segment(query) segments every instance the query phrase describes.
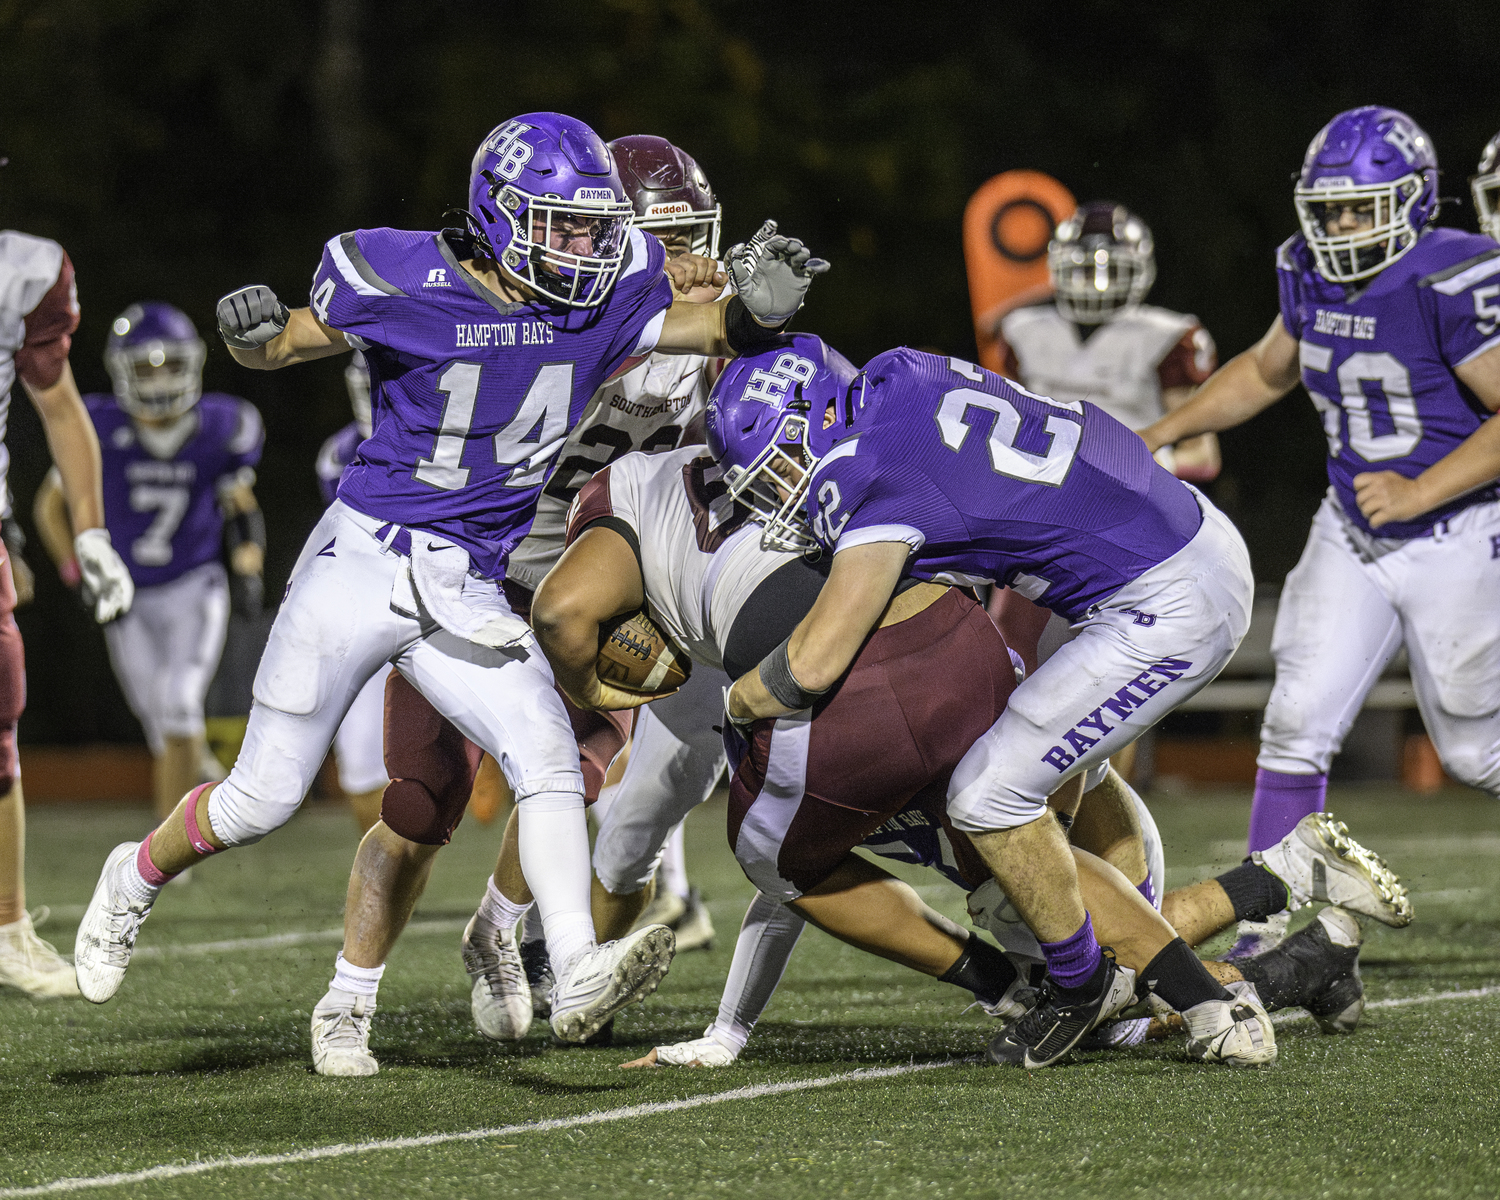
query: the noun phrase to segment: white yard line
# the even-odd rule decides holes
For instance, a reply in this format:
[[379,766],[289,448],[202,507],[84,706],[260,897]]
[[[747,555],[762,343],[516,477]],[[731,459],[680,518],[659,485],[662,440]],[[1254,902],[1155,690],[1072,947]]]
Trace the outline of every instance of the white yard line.
[[279,1154],[233,1156],[190,1163],[166,1164],[137,1171],[87,1177],[63,1178],[38,1186],[0,1189],[0,1199],[43,1195],[185,1177],[228,1168],[285,1165],[391,1150],[416,1149],[456,1142],[469,1142],[569,1129],[676,1112],[714,1104],[772,1096],[821,1088],[836,1084],[874,1080],[967,1063],[972,1060],[955,1060],[859,1070],[803,1080],[756,1085],[672,1101],[640,1104],[569,1117],[466,1131],[317,1147]]

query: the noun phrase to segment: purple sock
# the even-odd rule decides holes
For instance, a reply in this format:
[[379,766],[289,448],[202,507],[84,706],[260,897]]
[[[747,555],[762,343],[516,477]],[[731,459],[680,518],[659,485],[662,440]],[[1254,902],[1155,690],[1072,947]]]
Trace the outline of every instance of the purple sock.
[[1249,827],[1248,849],[1251,853],[1268,849],[1288,834],[1305,815],[1324,810],[1327,785],[1327,774],[1288,774],[1260,768],[1257,773]]
[[1086,914],[1084,923],[1073,935],[1060,942],[1040,944],[1046,959],[1049,973],[1059,986],[1066,988],[1079,988],[1087,983],[1098,968],[1101,958],[1101,951],[1095,936],[1090,917]]
[[1149,871],[1145,879],[1135,887],[1155,909],[1160,907],[1153,879]]

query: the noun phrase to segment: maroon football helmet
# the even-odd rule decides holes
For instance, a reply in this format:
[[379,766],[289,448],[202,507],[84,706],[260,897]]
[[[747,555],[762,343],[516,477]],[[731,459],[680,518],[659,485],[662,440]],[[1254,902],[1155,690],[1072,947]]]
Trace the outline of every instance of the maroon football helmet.
[[691,236],[690,252],[717,260],[722,213],[706,175],[691,156],[663,138],[649,135],[629,135],[609,143],[624,189],[635,207],[635,226],[653,232],[688,228]]

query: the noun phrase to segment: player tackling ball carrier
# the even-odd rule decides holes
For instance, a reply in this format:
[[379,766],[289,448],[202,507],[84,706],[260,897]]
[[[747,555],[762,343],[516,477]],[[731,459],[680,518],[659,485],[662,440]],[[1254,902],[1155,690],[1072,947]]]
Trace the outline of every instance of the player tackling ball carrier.
[[[968,362],[897,348],[870,361],[843,402],[823,412],[788,409],[745,467],[727,471],[730,494],[762,509],[766,547],[820,549],[833,555],[827,583],[797,629],[729,692],[728,719],[737,726],[777,717],[770,753],[803,723],[796,715],[814,706],[844,675],[903,577],[963,584],[1004,583],[1069,620],[1074,637],[1017,688],[1002,715],[957,764],[948,791],[947,808],[1041,943],[1052,981],[1048,997],[998,1038],[991,1055],[1035,1067],[1055,1063],[1089,1032],[1112,994],[1116,967],[1094,937],[1063,828],[1049,813],[1047,799],[1135,738],[1212,679],[1228,660],[1246,630],[1253,583],[1247,551],[1235,529],[1208,501],[1160,467],[1127,428],[1090,403],[1049,401]],[[797,384],[788,377],[759,383],[779,399]],[[727,453],[735,453],[736,428],[725,429]]]
[[[713,305],[673,305],[673,291],[715,279],[716,263],[680,260],[669,277],[660,243],[630,228],[632,210],[606,146],[588,126],[560,114],[534,113],[496,126],[474,155],[465,231],[364,230],[332,238],[314,277],[310,307],[289,312],[267,287],[248,287],[220,301],[221,331],[239,363],[268,370],[362,348],[376,399],[373,427],[296,564],[258,673],[244,747],[226,782],[193,790],[145,842],[119,845],[109,856],[77,936],[76,963],[84,996],[103,1003],[120,987],[140,925],[166,880],[209,855],[258,840],[284,823],[299,806],[354,696],[389,662],[467,737],[497,760],[520,807],[519,854],[543,920],[556,980],[551,1025],[563,1040],[584,1040],[620,1007],[654,988],[671,962],[672,934],[658,925],[598,948],[589,914],[589,857],[577,750],[548,665],[500,589],[508,554],[524,535],[559,450],[597,387],[629,359],[657,349],[726,357],[765,342],[796,311],[819,262],[768,224],[733,263],[740,294]],[[424,873],[405,869],[412,855],[431,855],[381,822],[365,836],[377,844],[350,889],[376,910],[372,936],[340,954],[332,986],[312,1016],[314,1066],[324,1074],[369,1075],[379,1069],[366,1043],[384,958],[408,914]]]
[[1500,797],[1500,552],[1500,424],[1489,418],[1500,406],[1500,248],[1486,236],[1430,227],[1438,213],[1438,167],[1432,142],[1410,117],[1394,109],[1369,106],[1342,112],[1318,133],[1307,150],[1294,197],[1302,230],[1276,252],[1281,311],[1261,340],[1215,373],[1188,404],[1141,431],[1150,448],[1239,425],[1275,403],[1302,380],[1322,419],[1328,446],[1329,492],[1315,515],[1304,554],[1285,582],[1272,641],[1277,677],[1264,717],[1249,835],[1252,853],[1276,843],[1306,815],[1323,810],[1329,767],[1376,679],[1404,643],[1419,709],[1446,770],[1462,782]]

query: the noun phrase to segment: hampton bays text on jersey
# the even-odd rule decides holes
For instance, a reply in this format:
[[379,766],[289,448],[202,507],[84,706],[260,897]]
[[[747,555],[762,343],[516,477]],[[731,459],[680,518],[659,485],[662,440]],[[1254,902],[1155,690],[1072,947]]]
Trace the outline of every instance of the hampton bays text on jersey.
[[522,320],[499,323],[456,323],[456,348],[476,348],[481,349],[493,347],[544,345],[554,343],[554,327],[543,320]]
[[1357,315],[1318,308],[1315,314],[1314,332],[1363,340],[1373,340],[1376,335],[1376,317],[1369,315]]

